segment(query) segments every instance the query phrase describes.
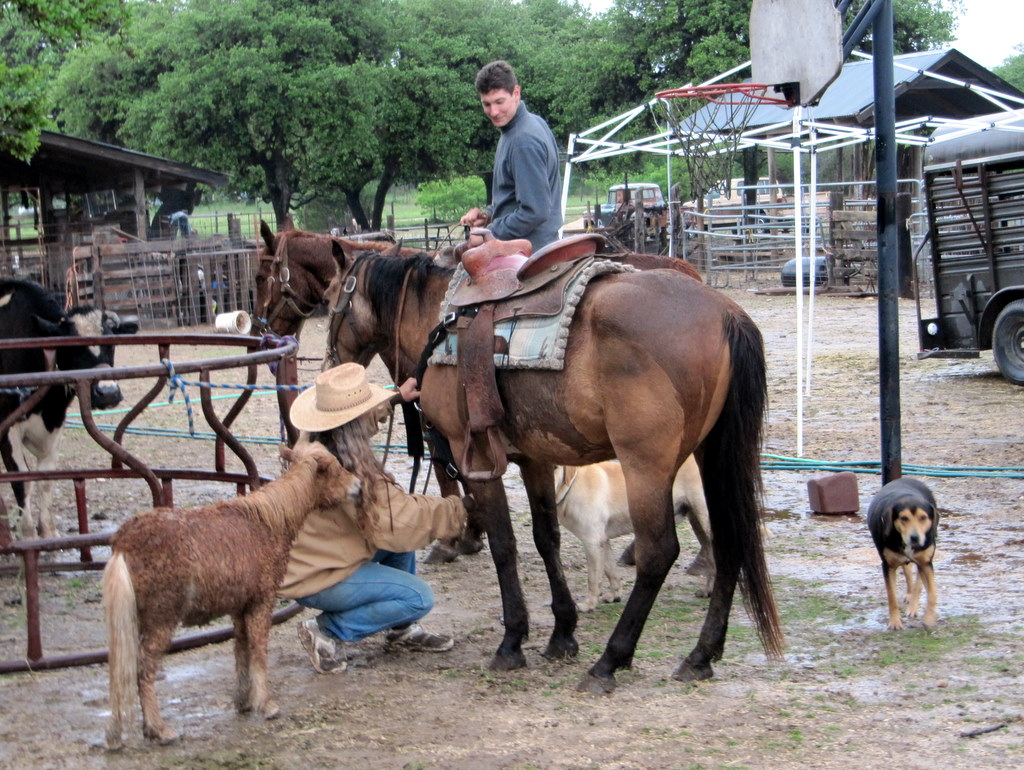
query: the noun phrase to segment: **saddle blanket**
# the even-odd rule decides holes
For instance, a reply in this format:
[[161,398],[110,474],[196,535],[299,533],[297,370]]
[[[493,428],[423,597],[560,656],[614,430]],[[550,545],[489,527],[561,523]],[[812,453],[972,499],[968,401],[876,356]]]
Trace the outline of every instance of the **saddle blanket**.
[[[569,328],[577,306],[589,282],[597,275],[633,271],[634,267],[606,260],[594,259],[581,269],[565,286],[561,312],[553,315],[536,315],[527,313],[496,321],[494,325],[494,334],[505,340],[508,353],[494,354],[494,366],[499,369],[563,370]],[[457,365],[458,337],[454,324],[449,324],[446,335],[436,348],[427,362],[431,365]],[[458,309],[451,305],[451,300],[459,286],[468,274],[460,264],[456,269],[441,307],[441,321]]]

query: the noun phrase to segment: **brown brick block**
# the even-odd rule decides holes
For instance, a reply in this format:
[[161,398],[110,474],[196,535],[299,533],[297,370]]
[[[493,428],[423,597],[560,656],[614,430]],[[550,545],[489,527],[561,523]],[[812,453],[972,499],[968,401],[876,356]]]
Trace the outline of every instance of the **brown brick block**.
[[817,513],[835,514],[840,513],[857,513],[860,507],[856,474],[850,471],[843,471],[807,481],[809,503],[811,510]]

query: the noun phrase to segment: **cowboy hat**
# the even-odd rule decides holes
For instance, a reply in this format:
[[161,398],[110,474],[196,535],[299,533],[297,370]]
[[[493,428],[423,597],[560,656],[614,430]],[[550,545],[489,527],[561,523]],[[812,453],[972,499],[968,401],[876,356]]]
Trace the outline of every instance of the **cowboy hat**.
[[290,410],[291,423],[298,429],[311,432],[325,431],[342,425],[388,401],[393,395],[382,387],[368,382],[365,367],[354,363],[345,363],[320,373],[316,378],[314,387],[309,388],[298,395]]

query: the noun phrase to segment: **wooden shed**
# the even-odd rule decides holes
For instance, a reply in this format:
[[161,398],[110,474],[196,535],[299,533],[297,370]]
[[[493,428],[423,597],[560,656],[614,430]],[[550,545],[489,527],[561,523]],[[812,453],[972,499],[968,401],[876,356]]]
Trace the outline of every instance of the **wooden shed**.
[[209,322],[216,312],[252,309],[254,245],[242,239],[239,226],[226,219],[228,233],[199,238],[185,224],[205,189],[226,184],[226,175],[116,146],[43,131],[39,149],[28,163],[0,152],[0,276],[32,279],[77,303],[89,303],[126,315],[137,315],[144,327],[165,327]]

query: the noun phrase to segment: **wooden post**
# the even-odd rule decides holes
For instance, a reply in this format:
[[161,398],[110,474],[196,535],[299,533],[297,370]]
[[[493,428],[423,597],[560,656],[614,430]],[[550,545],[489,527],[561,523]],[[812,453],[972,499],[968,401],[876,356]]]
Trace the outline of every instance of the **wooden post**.
[[141,168],[136,167],[134,175],[134,184],[135,214],[137,231],[136,234],[140,240],[148,240],[148,219],[146,206],[145,189],[144,179]]

